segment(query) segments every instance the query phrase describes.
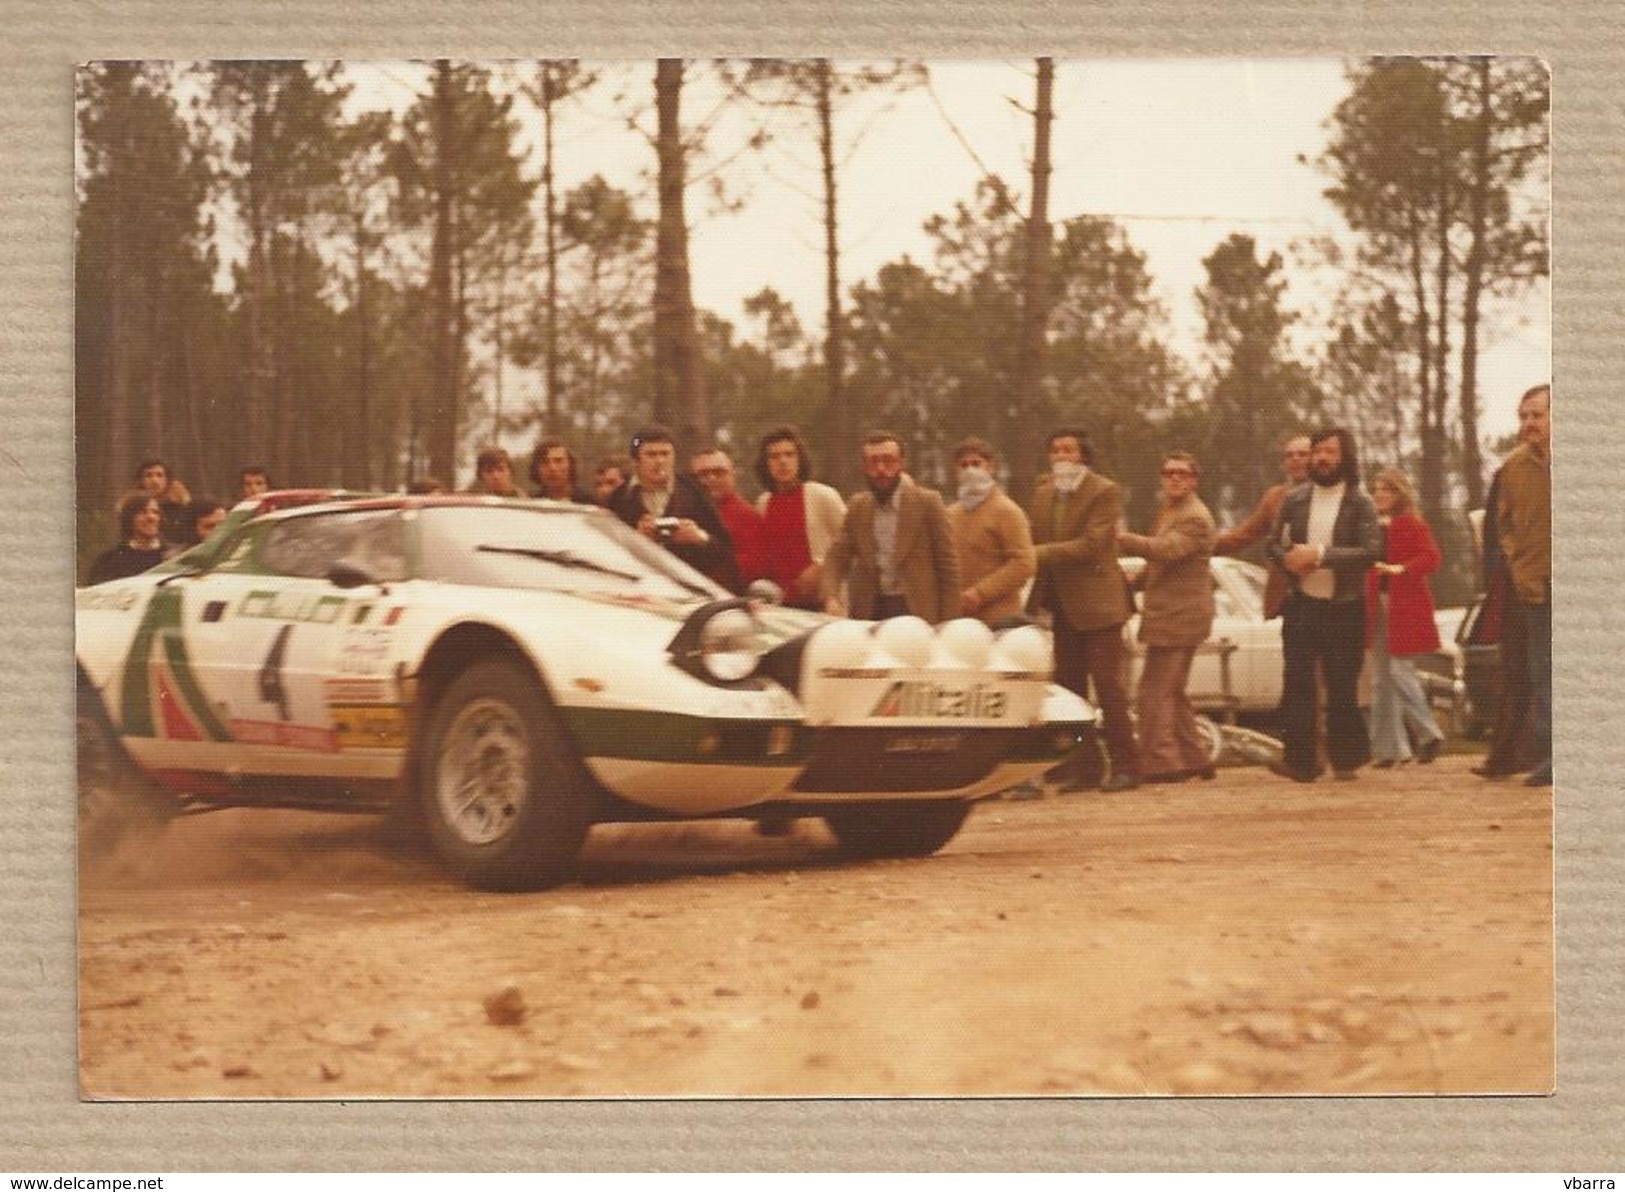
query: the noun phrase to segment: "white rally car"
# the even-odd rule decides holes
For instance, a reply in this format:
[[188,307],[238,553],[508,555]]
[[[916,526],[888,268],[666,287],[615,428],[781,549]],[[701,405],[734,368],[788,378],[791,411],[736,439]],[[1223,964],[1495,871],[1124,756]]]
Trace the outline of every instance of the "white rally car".
[[145,574],[76,592],[81,820],[87,833],[118,824],[132,804],[172,812],[245,805],[407,813],[421,819],[442,859],[474,886],[532,890],[567,880],[594,822],[736,815],[766,820],[822,815],[845,850],[867,856],[928,855],[955,835],[975,799],[1036,775],[1078,744],[1094,747],[1095,711],[1053,683],[1049,637],[1033,625],[993,633],[975,620],[855,622],[733,597],[604,511],[566,504],[460,496],[355,498],[333,493],[278,493],[238,506],[209,541]]

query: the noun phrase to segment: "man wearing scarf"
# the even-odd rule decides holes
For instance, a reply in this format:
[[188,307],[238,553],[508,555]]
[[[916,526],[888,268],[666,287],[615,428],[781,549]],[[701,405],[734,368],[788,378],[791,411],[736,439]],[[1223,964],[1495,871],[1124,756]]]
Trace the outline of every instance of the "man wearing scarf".
[[[1138,787],[1138,753],[1123,673],[1124,654],[1123,627],[1132,612],[1127,581],[1118,563],[1117,534],[1122,508],[1120,488],[1088,467],[1091,457],[1085,432],[1071,428],[1054,431],[1049,440],[1050,475],[1040,478],[1030,506],[1030,522],[1036,547],[1038,571],[1027,608],[1052,615],[1056,681],[1087,699],[1091,679],[1103,720],[1112,774],[1100,787],[1107,792]],[[1098,776],[1099,761],[1086,748],[1077,750],[1051,774],[1063,791],[1087,789]]]
[[[875,431],[866,437],[862,450],[868,490],[854,495],[848,505],[840,533],[828,552],[820,581],[827,612],[870,621],[913,614],[935,625],[958,615],[961,590],[958,563],[945,507],[938,492],[918,486],[904,471],[906,455],[900,439],[889,431]],[[842,600],[842,586],[849,588],[847,599]]]
[[961,571],[960,612],[992,626],[1021,613],[1021,589],[1036,570],[1036,557],[1026,513],[1001,490],[995,479],[996,454],[988,442],[969,436],[956,446],[954,456],[958,474],[958,501],[947,509]]

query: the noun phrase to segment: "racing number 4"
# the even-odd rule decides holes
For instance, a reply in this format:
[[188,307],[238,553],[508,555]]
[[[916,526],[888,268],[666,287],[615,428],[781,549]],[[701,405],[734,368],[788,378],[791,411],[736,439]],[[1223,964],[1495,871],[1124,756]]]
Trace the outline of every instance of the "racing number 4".
[[282,670],[293,625],[287,623],[279,631],[258,674],[259,695],[263,702],[277,705],[280,720],[289,721],[291,716],[286,689],[283,681]]

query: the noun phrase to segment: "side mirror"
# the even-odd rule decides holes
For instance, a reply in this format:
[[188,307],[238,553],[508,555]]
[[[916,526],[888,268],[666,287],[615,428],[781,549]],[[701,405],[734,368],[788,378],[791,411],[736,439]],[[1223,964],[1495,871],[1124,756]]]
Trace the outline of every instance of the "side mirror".
[[753,581],[744,592],[745,597],[751,600],[772,605],[779,605],[783,604],[784,594],[783,590],[776,582],[764,578]]
[[326,578],[337,587],[347,590],[369,585],[385,586],[366,568],[349,560],[339,560],[330,567]]

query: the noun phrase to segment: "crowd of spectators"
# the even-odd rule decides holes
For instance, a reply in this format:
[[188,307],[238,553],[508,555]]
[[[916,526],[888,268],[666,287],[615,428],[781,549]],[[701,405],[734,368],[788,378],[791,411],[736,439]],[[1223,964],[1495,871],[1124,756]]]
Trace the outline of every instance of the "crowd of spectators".
[[[914,480],[904,439],[888,430],[873,431],[858,445],[866,484],[847,499],[816,479],[809,446],[793,425],[763,435],[753,465],[761,493],[753,504],[740,493],[733,455],[721,445],[706,445],[680,469],[675,435],[651,424],[632,434],[629,454],[598,461],[589,492],[569,444],[545,437],[530,454],[526,475],[532,497],[604,506],[632,528],[732,592],[770,583],[785,604],[868,620],[913,615],[933,624],[969,616],[996,628],[1036,619],[1054,633],[1056,681],[1096,703],[1103,717],[1104,756],[1081,748],[1050,776],[1062,792],[1097,787],[1109,791],[1213,777],[1213,764],[1185,690],[1196,652],[1210,636],[1215,610],[1210,558],[1262,544],[1269,568],[1263,614],[1282,618],[1283,694],[1278,714],[1285,753],[1275,772],[1296,782],[1314,782],[1326,769],[1345,779],[1369,762],[1380,768],[1434,761],[1443,742],[1412,660],[1440,647],[1429,581],[1443,557],[1403,471],[1382,469],[1365,492],[1353,435],[1343,427],[1287,436],[1282,447],[1283,482],[1263,492],[1249,517],[1222,532],[1199,495],[1201,464],[1191,452],[1171,451],[1160,461],[1160,508],[1143,534],[1124,526],[1121,486],[1095,469],[1088,435],[1081,428],[1061,427],[1048,436],[1049,465],[1024,509],[1001,487],[998,450],[980,437],[967,437],[952,450],[957,489],[948,497]],[[1475,772],[1490,780],[1527,772],[1530,785],[1551,782],[1551,601],[1550,386],[1541,384],[1520,399],[1520,443],[1495,474],[1484,528],[1485,632],[1501,641],[1504,695],[1490,753]],[[208,538],[227,515],[219,500],[193,496],[161,458],[143,459],[117,507],[119,541],[92,562],[91,585],[133,576]],[[494,445],[478,452],[470,494],[523,497],[510,453]],[[1125,625],[1137,608],[1144,663],[1133,707],[1125,679]],[[239,500],[254,499],[275,487],[265,467],[249,464],[239,473]],[[1358,679],[1368,665],[1372,697],[1369,718],[1358,708]],[[447,491],[436,478],[418,477],[407,491],[425,494]],[[1131,584],[1120,557],[1145,559]]]

